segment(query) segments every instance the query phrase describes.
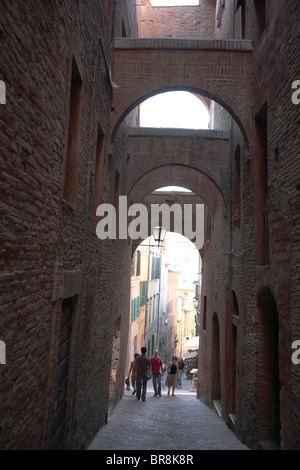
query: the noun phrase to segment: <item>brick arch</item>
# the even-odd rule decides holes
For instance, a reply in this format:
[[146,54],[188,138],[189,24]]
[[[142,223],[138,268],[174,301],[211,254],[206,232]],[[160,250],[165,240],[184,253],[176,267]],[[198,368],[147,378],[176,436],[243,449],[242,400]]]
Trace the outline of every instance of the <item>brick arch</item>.
[[250,41],[188,40],[166,38],[160,39],[117,39],[115,45],[115,58],[114,81],[119,88],[115,88],[113,104],[115,111],[112,116],[111,137],[113,139],[121,122],[129,112],[146,99],[158,93],[175,90],[186,90],[209,98],[217,102],[231,114],[241,129],[247,144],[250,142],[251,128],[252,46]]
[[221,338],[220,325],[218,316],[216,312],[214,312],[212,320],[211,333],[211,395],[211,401],[217,400],[221,400],[222,389],[221,384]]
[[[199,251],[203,248],[204,238],[204,213],[203,209],[204,201],[197,195],[193,193],[181,192],[174,193],[170,192],[152,192],[144,197],[140,203],[147,208],[148,217],[147,236],[146,238],[152,234],[153,227],[159,223],[163,224],[169,232],[179,233],[192,241]],[[153,207],[164,207],[167,212],[165,214],[166,219],[162,217],[161,222],[152,219],[152,211]],[[142,242],[145,237],[141,236],[132,240],[132,245],[133,249]],[[185,212],[187,204],[191,210],[192,219],[185,218]],[[191,234],[190,230],[193,230],[193,237],[188,238]]]
[[[130,97],[128,96],[124,106],[127,106],[119,117],[120,113],[116,112],[112,120],[113,124],[112,128],[111,139],[113,141],[118,129],[122,122],[131,111],[144,101],[154,96],[165,92],[176,91],[188,91],[196,95],[200,95],[218,103],[232,116],[240,128],[246,143],[248,146],[249,139],[246,131],[239,116],[223,101],[217,97],[217,94],[226,94],[220,90],[215,90],[211,93],[202,89],[181,85],[179,84],[174,86],[163,86],[160,88],[156,88],[151,91],[141,90],[140,93],[146,93],[136,98],[134,97],[140,92],[137,88],[131,98],[136,100],[129,103]],[[201,100],[205,106],[207,110],[207,104],[205,101]],[[117,104],[113,104],[115,109],[119,108]],[[227,98],[228,102],[230,99],[228,96]],[[213,88],[211,84],[209,88]],[[153,84],[154,87],[157,84]]]
[[[144,179],[150,172],[151,178],[153,178],[153,175],[151,175],[154,172],[160,173],[166,171],[174,170],[177,166],[180,172],[185,168],[190,170],[194,173],[198,173],[202,175],[205,180],[205,183],[208,187],[208,180],[216,189],[216,190],[221,196],[225,205],[226,205],[226,201],[224,196],[221,190],[217,185],[213,179],[196,168],[191,166],[181,164],[167,163],[169,164],[163,163],[158,165],[151,170],[147,172],[140,176],[134,185],[139,182],[144,180]],[[202,192],[201,198],[203,199],[203,192],[198,188],[195,188],[196,191],[192,190],[194,192],[199,195],[199,191]],[[171,179],[171,183],[163,184],[163,186],[174,186],[173,179]],[[129,191],[130,194],[133,190],[133,186]],[[175,185],[183,187],[182,184],[177,184]],[[154,191],[156,188],[157,184],[155,184]],[[191,189],[189,187],[185,186],[187,189]],[[190,185],[193,186],[195,185]]]
[[279,352],[279,318],[277,304],[270,288],[266,286],[258,290],[257,297],[257,342],[256,385],[257,409],[258,437],[259,441],[272,440],[279,445],[280,441],[281,422],[280,421],[280,395]]
[[185,166],[179,165],[169,165],[167,166],[162,166],[151,171],[138,180],[128,193],[128,200],[133,203],[142,202],[148,194],[161,187],[168,186],[179,186],[190,190],[198,196],[208,207],[213,215],[216,201],[219,197],[223,201],[225,208],[226,205],[221,193],[212,181],[200,172]]
[[[226,203],[228,191],[228,181],[226,177],[228,170],[228,156],[230,151],[229,144],[229,133],[222,131],[205,130],[167,129],[137,128],[131,128],[129,132],[129,138],[130,158],[127,169],[126,193],[129,193],[135,184],[148,173],[166,166],[170,166],[174,167],[178,166],[187,167],[195,172],[199,172],[209,179],[216,187],[222,196],[225,203]],[[193,182],[193,175],[191,179]]]
[[200,95],[197,93],[193,93],[193,94],[197,99],[201,101],[205,108],[208,112],[210,111],[211,101],[208,97],[203,97],[205,96]]
[[[159,204],[157,205],[166,204],[171,206],[170,202],[168,199],[169,196],[158,195],[158,197],[153,194],[145,198],[142,202],[147,208],[150,215],[151,211],[151,204]],[[180,205],[182,210],[182,215],[184,210],[184,204],[195,204],[204,203],[196,196],[184,195],[179,203],[177,199],[177,201],[173,201],[172,200],[173,204]],[[148,225],[148,233],[146,238],[141,237],[132,241],[132,255],[134,254],[140,245],[140,244],[144,244],[145,240],[153,234],[152,229],[151,220],[151,216],[149,216]],[[202,248],[203,247],[197,246],[195,239],[188,238],[185,234],[184,229],[184,223],[180,231],[175,228],[171,215],[170,226],[167,230],[173,233],[177,233],[188,240],[193,243],[196,248],[199,252],[199,255]],[[195,211],[193,211],[193,217],[195,221]],[[193,223],[193,230],[195,230],[195,226]]]

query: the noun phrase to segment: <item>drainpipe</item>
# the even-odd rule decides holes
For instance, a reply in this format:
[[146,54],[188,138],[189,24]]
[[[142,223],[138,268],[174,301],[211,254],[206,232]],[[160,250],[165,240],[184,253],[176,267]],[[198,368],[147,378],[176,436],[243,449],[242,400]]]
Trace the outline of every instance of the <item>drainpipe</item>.
[[161,297],[161,282],[162,264],[162,248],[160,245],[160,265],[159,282],[159,286],[158,303],[158,307],[157,324],[157,328],[156,337],[157,335],[156,342],[156,349],[159,349],[159,325],[160,315]]
[[144,333],[144,346],[146,346],[146,332],[147,326],[148,308],[148,294],[149,290],[150,274],[151,270],[150,265],[151,256],[150,258],[150,251],[151,235],[148,242],[148,265],[147,282],[146,303],[145,310],[145,314]]

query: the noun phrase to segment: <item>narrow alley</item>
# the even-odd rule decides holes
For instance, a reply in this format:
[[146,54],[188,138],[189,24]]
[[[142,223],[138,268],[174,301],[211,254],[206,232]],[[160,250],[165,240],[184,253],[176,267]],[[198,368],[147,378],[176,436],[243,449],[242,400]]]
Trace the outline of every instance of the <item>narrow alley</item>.
[[[300,77],[300,0],[0,0],[0,362],[0,450],[139,450],[261,449],[300,450]],[[126,379],[134,376],[134,358],[145,348],[150,359],[158,350],[163,366],[177,356],[179,373],[198,374],[196,392],[190,392],[190,375],[175,397],[154,397],[150,382],[146,403],[124,390]]]
[[146,401],[138,401],[131,391],[126,391],[122,400],[117,404],[109,417],[107,425],[102,426],[87,450],[168,450],[172,451],[181,450],[247,450],[246,446],[241,443],[218,415],[196,398],[196,391],[190,391],[192,381],[183,376],[182,381],[182,388],[175,389],[175,396],[167,396],[167,387],[162,391],[162,397],[154,397],[151,379],[148,383]]

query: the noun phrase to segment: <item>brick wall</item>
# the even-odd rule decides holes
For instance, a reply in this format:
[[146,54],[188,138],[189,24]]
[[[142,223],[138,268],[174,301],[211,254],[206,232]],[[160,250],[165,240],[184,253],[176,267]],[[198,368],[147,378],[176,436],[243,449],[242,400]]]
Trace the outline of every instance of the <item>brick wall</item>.
[[[299,266],[300,262],[299,255],[300,251],[299,242],[300,220],[299,216],[300,212],[299,181],[297,183],[295,176],[298,172],[299,164],[299,105],[292,105],[290,99],[290,87],[294,80],[299,80],[299,68],[297,64],[299,60],[299,29],[297,25],[297,21],[298,3],[294,0],[288,3],[288,20],[290,25],[288,32],[288,41],[289,45],[288,52],[288,83],[286,87],[285,100],[285,114],[289,119],[288,133],[286,137],[286,153],[287,163],[284,168],[291,168],[288,172],[288,188],[290,192],[290,213],[291,221],[290,225],[291,229],[291,333],[291,340],[293,341],[300,338],[299,306],[300,298],[299,273]],[[292,444],[293,448],[300,448],[300,406],[299,397],[300,369],[299,365],[291,364],[291,370],[292,380],[291,380],[293,419],[292,430]]]
[[[85,448],[106,419],[113,331],[116,321],[120,318],[121,340],[120,365],[117,376],[116,401],[123,395],[127,341],[132,247],[128,241],[99,241],[91,227],[95,162],[99,129],[104,143],[103,154],[102,202],[112,202],[117,198],[116,181],[123,196],[129,189],[126,180],[130,162],[130,141],[127,128],[137,125],[137,115],[133,108],[141,98],[160,88],[183,85],[173,78],[183,71],[176,63],[173,75],[161,77],[159,70],[156,85],[126,96],[126,103],[121,102],[120,90],[111,86],[109,74],[115,77],[113,36],[137,37],[135,0],[118,2],[89,0],[87,5],[67,2],[21,2],[0,0],[3,17],[0,33],[3,42],[0,79],[6,83],[7,105],[1,105],[0,134],[2,232],[1,237],[1,288],[0,339],[6,342],[6,365],[1,365],[0,399],[2,406],[0,444],[3,449],[48,449],[53,432],[60,338],[62,311],[67,299],[73,300],[67,385],[61,384],[66,397],[66,426],[64,443],[66,448]],[[200,360],[199,397],[211,406],[216,383],[211,368],[213,357],[212,345],[216,338],[216,317],[219,325],[220,381],[223,416],[228,424],[234,398],[231,383],[232,310],[231,291],[235,292],[238,304],[235,407],[237,436],[251,448],[259,445],[261,425],[268,417],[258,399],[267,376],[258,365],[264,361],[264,350],[258,346],[263,332],[257,295],[267,287],[276,303],[279,325],[279,350],[281,442],[283,448],[298,448],[300,444],[299,366],[291,364],[291,342],[300,338],[299,307],[299,154],[299,107],[291,102],[291,86],[298,73],[299,32],[297,18],[298,0],[268,2],[268,21],[258,42],[253,2],[246,2],[245,36],[255,42],[253,63],[247,62],[247,78],[253,65],[253,119],[267,100],[267,160],[268,164],[269,264],[257,267],[255,252],[259,242],[255,228],[257,220],[255,165],[257,155],[252,137],[253,120],[248,125],[248,144],[231,116],[217,105],[213,107],[213,126],[230,132],[228,184],[221,186],[229,189],[224,200],[210,180],[187,166],[187,161],[151,170],[138,181],[131,181],[130,199],[139,202],[158,186],[176,184],[190,188],[205,201],[211,214],[206,226],[207,238],[202,254],[204,263],[202,301],[207,296],[207,315],[205,332],[200,329]],[[209,9],[207,25],[195,13],[196,9],[175,9],[150,8],[149,4],[140,11],[146,20],[140,30],[140,35],[212,37],[211,23],[213,8]],[[80,136],[76,206],[69,203],[62,196],[70,116],[72,66],[76,62],[76,80],[82,83]],[[220,27],[215,26],[215,36],[241,38],[240,17],[233,17],[233,2],[226,2]],[[240,223],[231,231],[231,220],[236,201],[234,163],[239,145],[240,149]],[[230,107],[232,90],[221,97],[202,76],[202,86]],[[242,100],[235,114],[250,117],[249,109]],[[111,143],[110,135],[120,108],[120,119]],[[185,83],[194,90],[202,87],[193,80]],[[172,23],[172,29],[161,29],[162,24],[156,15],[165,22],[165,27]],[[165,13],[174,15],[174,23],[165,20]],[[214,3],[202,2],[198,10]],[[165,66],[166,53],[162,50],[161,55]],[[178,11],[184,20],[180,24]],[[140,50],[139,61],[144,57]]]
[[[90,227],[92,206],[97,134],[100,125],[105,140],[102,189],[103,200],[112,202],[114,195],[115,167],[119,167],[122,181],[124,169],[120,163],[125,154],[110,158],[109,125],[112,98],[109,71],[112,67],[112,51],[114,7],[112,1],[98,2],[91,0],[84,7],[80,1],[75,7],[71,2],[30,2],[1,1],[3,20],[1,27],[2,45],[1,77],[7,85],[7,104],[1,108],[1,193],[2,209],[1,268],[1,338],[7,345],[7,364],[3,366],[0,392],[2,407],[1,432],[1,448],[8,449],[48,448],[53,429],[55,385],[57,381],[57,364],[62,305],[65,298],[75,299],[71,330],[68,381],[62,388],[66,394],[66,419],[65,448],[84,448],[106,419],[112,338],[115,320],[121,315],[121,353],[126,349],[128,312],[123,306],[129,304],[129,287],[123,279],[129,279],[130,263],[129,247],[112,242],[100,242]],[[72,55],[76,62],[83,88],[82,95],[78,178],[76,206],[71,206],[62,196],[63,175],[69,114],[70,87]],[[135,16],[127,3],[123,2],[117,14],[123,17],[131,34],[136,35]],[[117,398],[121,395],[122,371],[118,380]],[[122,23],[118,16],[117,25]]]
[[[231,152],[233,156],[238,144],[241,148],[240,227],[232,231],[230,252],[232,252],[230,276],[226,275],[225,267],[227,262],[221,264],[224,277],[236,293],[240,312],[237,334],[236,407],[236,434],[251,447],[257,445],[262,436],[263,421],[270,421],[266,407],[259,408],[260,398],[264,394],[265,385],[271,365],[266,364],[262,376],[253,366],[263,360],[259,346],[260,324],[260,311],[257,305],[259,292],[265,288],[269,289],[276,303],[279,325],[279,370],[281,386],[280,397],[281,443],[282,448],[294,448],[298,439],[292,435],[292,428],[298,429],[299,417],[297,400],[292,401],[289,397],[297,395],[296,379],[299,370],[291,364],[291,343],[299,330],[293,311],[297,306],[297,288],[293,283],[298,249],[297,238],[297,187],[296,178],[298,162],[296,158],[297,138],[297,107],[291,103],[291,83],[297,78],[295,53],[297,40],[295,12],[295,5],[278,2],[267,2],[267,22],[259,41],[255,38],[253,88],[254,117],[267,101],[267,130],[268,194],[267,209],[269,213],[269,262],[264,266],[257,265],[253,255],[261,242],[255,235],[255,225],[260,217],[254,204],[254,196],[257,190],[257,181],[254,177],[257,156],[253,140],[248,148],[243,142],[236,124],[218,106],[213,105],[213,124],[231,131]],[[217,281],[213,276],[220,271],[220,267],[214,259],[209,260],[211,251],[205,246],[203,294],[208,296],[208,305],[217,289]],[[217,33],[219,37],[235,35],[240,38],[240,26],[237,18],[232,18],[231,4],[227,4]],[[203,343],[203,351],[207,356],[206,369],[200,391],[200,396],[210,404],[210,354],[208,346],[209,334],[207,329]],[[246,2],[246,38],[254,37],[256,29],[254,18],[253,2]],[[228,240],[230,232],[223,222],[225,238],[219,236],[220,226],[213,226],[211,240]],[[218,242],[213,251],[217,258],[222,251]],[[230,411],[230,405],[223,402],[223,409]],[[209,307],[209,315],[213,315],[213,307]],[[279,63],[281,69],[274,77]],[[234,183],[234,172],[231,179]]]
[[139,37],[182,37],[209,38],[213,37],[214,27],[215,5],[215,0],[210,0],[200,1],[198,6],[156,7],[152,7],[150,0],[146,0],[141,4],[139,18]]

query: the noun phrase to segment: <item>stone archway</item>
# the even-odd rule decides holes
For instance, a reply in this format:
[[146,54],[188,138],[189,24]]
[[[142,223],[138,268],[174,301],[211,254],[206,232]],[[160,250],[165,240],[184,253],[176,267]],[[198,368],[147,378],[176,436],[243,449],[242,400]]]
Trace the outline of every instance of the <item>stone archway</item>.
[[162,166],[149,172],[137,181],[128,194],[129,203],[142,202],[145,197],[156,189],[165,186],[179,186],[188,189],[198,196],[208,207],[213,215],[216,203],[216,200],[220,199],[226,209],[226,203],[223,198],[221,193],[212,181],[200,172],[182,165],[169,165],[167,166]]
[[211,352],[211,397],[212,401],[219,412],[221,412],[221,376],[220,353],[220,330],[218,317],[215,312],[212,319],[212,329]]
[[[176,166],[180,165],[179,173],[181,173],[183,167],[189,168],[196,173],[201,172],[220,192],[225,202],[228,194],[228,180],[226,176],[229,170],[228,166],[230,149],[229,146],[229,132],[209,130],[167,129],[136,128],[131,128],[129,132],[129,138],[130,158],[127,165],[126,193],[130,192],[133,186],[150,172],[157,170],[161,171],[164,166],[173,167],[172,171],[174,174]],[[190,174],[189,180],[192,182],[196,179]]]
[[253,49],[250,41],[184,39],[180,38],[146,38],[132,39],[124,38],[115,40],[115,62],[113,79],[116,86],[114,94],[113,106],[115,110],[112,116],[111,137],[112,141],[120,124],[128,113],[144,100],[162,91],[185,90],[207,97],[217,102],[231,114],[239,126],[248,145],[252,134],[251,125],[252,55]]
[[258,438],[259,442],[268,441],[272,441],[280,446],[280,434],[281,430],[280,413],[280,392],[279,361],[279,322],[277,306],[272,293],[268,287],[264,287],[258,292],[257,299],[257,352],[256,375],[256,388],[257,420]]
[[[128,195],[128,204],[131,206],[136,203],[140,203],[146,206],[148,213],[148,236],[151,236],[151,204],[167,204],[172,212],[172,204],[181,206],[182,220],[184,225],[185,219],[184,214],[186,209],[185,204],[192,206],[192,225],[191,230],[195,231],[198,222],[201,218],[200,210],[198,211],[197,205],[206,205],[213,217],[216,203],[223,205],[225,214],[226,210],[226,204],[219,189],[210,179],[195,169],[186,167],[182,165],[164,165],[149,172],[138,180],[131,190]],[[167,195],[161,196],[159,202],[155,201],[155,196],[152,194],[155,189],[165,186],[173,186],[175,185],[189,189],[193,193],[179,194],[174,197]],[[143,241],[143,237],[133,241],[134,248]],[[171,231],[175,231],[173,225],[175,220],[171,221]],[[181,234],[185,235],[183,225],[182,226]],[[202,248],[198,245],[198,249]]]

